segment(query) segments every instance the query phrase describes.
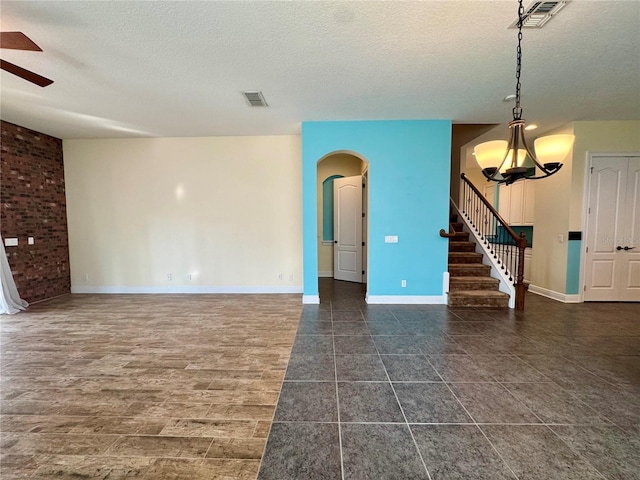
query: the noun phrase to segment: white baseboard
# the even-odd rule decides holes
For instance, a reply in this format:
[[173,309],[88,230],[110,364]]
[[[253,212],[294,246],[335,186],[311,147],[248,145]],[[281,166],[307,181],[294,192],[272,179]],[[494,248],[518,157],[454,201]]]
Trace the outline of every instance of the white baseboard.
[[71,293],[78,294],[299,294],[303,292],[302,286],[193,286],[71,286]]
[[552,299],[565,303],[582,303],[582,297],[578,294],[566,294],[547,289],[537,286],[533,285],[529,285],[528,291],[532,293],[546,297]]
[[334,272],[332,271],[319,271],[318,274],[319,277],[324,278],[333,278],[334,274]]
[[417,295],[413,296],[408,295],[404,296],[398,295],[367,295],[365,299],[368,304],[446,304],[446,296],[421,296]]
[[303,295],[302,299],[302,303],[305,304],[320,304],[320,299],[319,295]]

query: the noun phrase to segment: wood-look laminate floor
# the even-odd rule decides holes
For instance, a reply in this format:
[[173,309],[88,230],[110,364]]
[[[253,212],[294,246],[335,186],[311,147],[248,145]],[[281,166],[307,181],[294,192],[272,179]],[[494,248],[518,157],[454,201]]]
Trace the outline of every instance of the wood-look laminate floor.
[[302,310],[300,295],[102,295],[70,295],[32,306],[27,311],[13,316],[0,315],[1,389],[0,476],[3,480],[31,478],[79,479],[84,478],[117,479],[256,479]]

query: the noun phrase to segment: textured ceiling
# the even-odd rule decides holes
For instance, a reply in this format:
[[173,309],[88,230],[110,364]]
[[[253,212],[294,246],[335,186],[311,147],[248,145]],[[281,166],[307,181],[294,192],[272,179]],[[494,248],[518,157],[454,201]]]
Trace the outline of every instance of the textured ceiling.
[[[43,48],[43,53],[3,50],[1,57],[56,81],[42,89],[2,71],[0,96],[2,119],[63,138],[158,136],[267,135],[299,133],[301,121],[384,119],[451,119],[457,123],[502,123],[509,120],[511,105],[501,100],[514,90],[516,30],[507,28],[517,17],[517,1],[456,0],[327,2],[205,1],[23,1],[1,1],[1,30],[22,31]],[[525,30],[523,43],[522,102],[526,120],[547,125],[576,120],[640,119],[640,1],[574,0],[543,28]],[[241,94],[241,90],[262,90],[270,107],[250,108]]]

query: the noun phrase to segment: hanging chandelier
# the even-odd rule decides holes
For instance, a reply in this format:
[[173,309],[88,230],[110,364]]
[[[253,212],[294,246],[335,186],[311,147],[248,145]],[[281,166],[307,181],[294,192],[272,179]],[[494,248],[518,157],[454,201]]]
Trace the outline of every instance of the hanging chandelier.
[[488,181],[510,184],[520,179],[539,179],[548,177],[558,172],[562,166],[562,162],[572,148],[574,140],[574,135],[553,135],[539,138],[534,141],[534,150],[530,149],[524,138],[525,121],[522,117],[522,109],[520,105],[522,49],[521,48],[523,23],[525,19],[523,1],[519,0],[518,19],[517,25],[518,33],[515,105],[513,109],[513,120],[509,123],[510,137],[508,141],[504,140],[489,141],[475,146],[474,153],[477,162]]

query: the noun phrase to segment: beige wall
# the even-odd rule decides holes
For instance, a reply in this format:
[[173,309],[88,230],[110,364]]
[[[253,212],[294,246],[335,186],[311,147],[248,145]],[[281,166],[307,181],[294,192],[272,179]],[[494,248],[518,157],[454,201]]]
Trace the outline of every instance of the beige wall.
[[[569,204],[571,195],[572,163],[572,155],[570,151],[559,172],[545,179],[537,181],[535,187],[535,201],[533,243],[530,280],[532,285],[556,292],[564,293],[566,289],[566,277],[568,249],[567,242],[569,211]],[[573,134],[573,125],[568,125],[547,133],[543,136],[557,134]],[[533,145],[533,139],[528,144]]]
[[[451,155],[451,180],[450,197],[458,202],[460,195],[460,186],[461,182],[460,175],[463,171],[468,177],[470,173],[468,165],[476,162],[474,157],[471,163],[467,157],[467,152],[470,155],[475,145],[482,142],[479,137],[495,128],[497,124],[452,124]],[[487,182],[478,167],[478,174],[482,177],[481,182]],[[481,184],[471,181],[477,186]],[[470,143],[472,144],[467,147],[464,146]]]
[[574,127],[576,139],[573,151],[573,170],[571,192],[570,230],[582,230],[582,215],[587,153],[607,153],[640,152],[640,121],[604,121],[598,122],[592,121],[586,122],[575,122]]
[[302,291],[301,141],[299,136],[265,136],[257,137],[160,138],[156,139],[66,140],[64,144],[72,290],[80,291]]
[[[531,281],[533,285],[561,293],[566,293],[566,277],[568,256],[567,235],[569,231],[581,231],[583,227],[582,221],[587,153],[603,152],[640,152],[640,121],[591,121],[589,122],[575,122],[548,134],[563,133],[573,133],[576,137],[573,149],[560,172],[536,183],[536,194],[534,240]],[[559,235],[563,235],[563,242],[559,241]]]
[[[482,174],[482,170],[478,167],[470,168],[468,166],[464,172],[472,184],[482,192],[484,187],[487,183],[486,177]],[[459,178],[458,180],[459,184],[461,181]]]
[[324,245],[322,242],[322,225],[323,221],[322,202],[322,182],[327,178],[333,175],[341,175],[345,177],[359,175],[363,172],[365,162],[363,162],[357,157],[347,154],[336,154],[328,157],[318,163],[317,180],[317,208],[318,230],[318,271],[321,276],[330,274],[333,270],[333,245]]

